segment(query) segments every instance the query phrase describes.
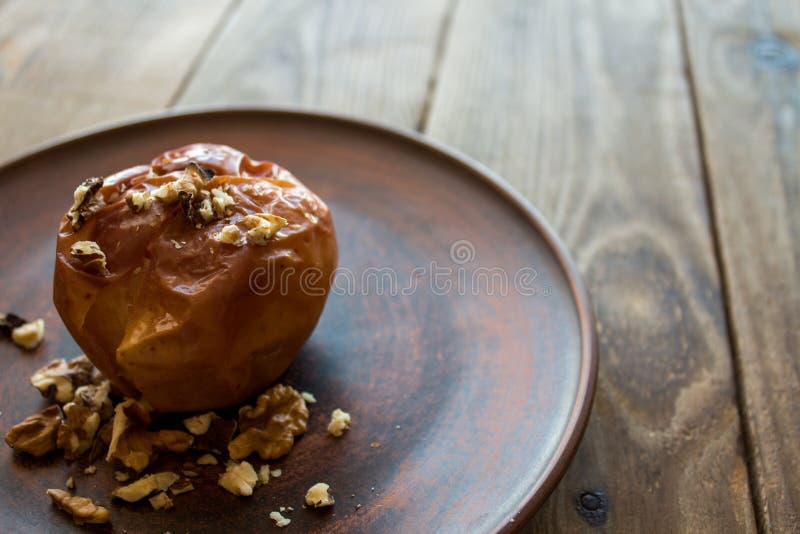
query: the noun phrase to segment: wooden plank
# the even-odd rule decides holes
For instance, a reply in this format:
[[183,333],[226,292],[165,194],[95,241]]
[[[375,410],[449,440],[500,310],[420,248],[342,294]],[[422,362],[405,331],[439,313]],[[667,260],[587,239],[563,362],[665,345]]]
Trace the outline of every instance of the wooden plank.
[[675,6],[667,0],[632,2],[595,2],[591,0],[487,3],[476,0],[462,0],[456,9],[427,132],[493,167],[534,202],[552,222],[572,250],[594,297],[600,346],[600,370],[596,401],[588,431],[568,474],[526,531],[586,531],[587,523],[625,532],[754,532],[755,526],[735,395],[734,376],[710,228],[690,96],[685,78]]
[[102,121],[163,108],[179,85],[184,75],[230,2],[183,0],[132,2],[78,0],[66,2],[34,0],[10,0],[0,6],[0,121],[3,127],[3,143],[0,147],[0,160],[53,136]]
[[743,400],[759,526],[765,531],[788,532],[800,528],[800,410],[800,369],[797,358],[800,335],[800,149],[800,4],[795,0],[775,0],[764,2],[728,0],[708,5],[702,2],[683,2],[687,41],[707,162],[709,182],[722,261]]
[[437,37],[447,11],[448,0],[418,0],[386,3],[368,0],[323,2],[295,2],[250,0],[243,3],[193,78],[179,104],[213,104],[298,105],[360,115],[409,127],[417,123],[424,106],[430,75],[435,59]]

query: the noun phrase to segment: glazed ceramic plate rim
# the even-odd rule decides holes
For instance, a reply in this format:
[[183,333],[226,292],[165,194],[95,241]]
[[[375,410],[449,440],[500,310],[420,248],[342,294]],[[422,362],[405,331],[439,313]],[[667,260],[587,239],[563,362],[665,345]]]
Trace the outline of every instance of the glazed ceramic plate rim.
[[539,233],[556,258],[569,283],[580,326],[581,345],[580,372],[576,394],[568,422],[556,448],[541,476],[513,508],[513,512],[503,520],[496,532],[511,532],[522,526],[535,514],[562,478],[577,449],[587,425],[595,392],[598,362],[596,338],[591,301],[578,271],[565,246],[550,225],[533,205],[492,170],[473,159],[442,143],[415,131],[384,124],[376,121],[313,109],[291,107],[223,106],[198,106],[181,108],[136,116],[95,126],[51,139],[0,163],[0,173],[31,158],[38,157],[51,150],[85,139],[138,125],[156,123],[180,117],[200,119],[205,116],[233,113],[276,114],[302,119],[327,120],[375,131],[382,134],[397,137],[415,144],[421,148],[441,155],[470,171],[470,179],[482,180],[529,221]]

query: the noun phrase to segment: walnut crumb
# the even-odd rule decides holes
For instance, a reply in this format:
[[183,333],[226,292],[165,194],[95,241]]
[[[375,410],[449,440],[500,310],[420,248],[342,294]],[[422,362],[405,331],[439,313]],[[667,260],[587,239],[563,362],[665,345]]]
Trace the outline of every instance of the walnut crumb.
[[279,230],[288,225],[288,221],[284,218],[279,216],[265,213],[254,214],[245,217],[239,222],[249,230],[246,232],[247,241],[253,244],[260,245],[267,245],[269,241]]
[[264,485],[268,483],[270,478],[270,466],[267,464],[263,464],[260,468],[258,472],[258,480],[259,484]]
[[6,443],[14,449],[39,457],[43,456],[56,448],[57,434],[61,419],[61,410],[57,405],[53,405],[35,414],[28,417],[20,423],[12,427],[5,436]]
[[75,488],[75,485],[74,478],[71,476],[66,480],[65,485],[66,488],[71,490]]
[[111,274],[107,267],[107,260],[106,255],[95,241],[77,241],[71,247],[70,254],[80,262],[80,266],[88,272],[104,276],[108,276]]
[[315,399],[314,395],[309,392],[302,392],[301,395],[306,402],[307,403],[313,404],[317,402],[316,397]]
[[350,414],[337,408],[332,413],[330,422],[328,426],[328,432],[332,435],[336,437],[342,436],[344,432],[350,428],[351,424],[351,418]]
[[197,195],[197,187],[191,179],[183,178],[177,179],[164,184],[152,192],[151,196],[157,200],[167,205],[175,203],[179,200],[179,193],[184,192],[193,195]]
[[217,465],[218,461],[212,454],[208,454],[208,453],[201,456],[197,459],[197,465]]
[[370,445],[371,448],[375,448],[376,449],[381,447],[382,446],[380,442],[371,442]]
[[74,522],[78,525],[89,523],[95,524],[108,522],[110,516],[109,511],[105,508],[96,504],[90,499],[82,497],[74,496],[67,492],[59,489],[48,489],[47,494],[56,505],[61,509],[71,514]]
[[43,319],[37,319],[37,320],[25,323],[11,330],[12,341],[19,346],[28,350],[33,350],[40,344],[43,338],[45,326]]
[[170,492],[174,495],[178,495],[192,491],[195,489],[192,483],[188,480],[184,480],[175,484],[170,488]]
[[125,198],[126,203],[133,213],[138,213],[148,208],[151,203],[150,193],[147,191],[131,191]]
[[128,485],[116,488],[112,493],[112,496],[119,498],[128,502],[135,502],[140,500],[157,491],[165,491],[171,487],[180,477],[175,473],[166,471],[145,476],[134,482]]
[[166,492],[163,491],[148,499],[150,503],[154,510],[164,510],[169,509],[173,507],[173,502]]
[[270,475],[274,478],[279,478],[282,474],[282,470],[280,469],[275,469],[270,471]]
[[213,210],[217,217],[222,218],[228,216],[228,208],[229,208],[235,205],[235,201],[227,192],[220,188],[213,188],[211,191],[212,198],[211,199],[211,203],[213,207]]
[[320,482],[312,486],[307,492],[305,498],[305,503],[316,508],[330,506],[334,504],[334,499],[330,492],[330,487],[328,484]]
[[129,480],[131,476],[127,473],[120,471],[115,471],[114,473],[114,477],[116,481],[121,482],[125,482]]
[[86,467],[83,472],[87,475],[92,475],[96,474],[98,468],[94,465],[89,465],[91,466]]
[[88,178],[77,187],[73,194],[74,202],[67,215],[72,227],[75,231],[79,230],[83,224],[90,216],[104,205],[102,197],[98,194],[103,185],[103,178]]
[[292,521],[288,518],[284,517],[279,511],[274,511],[269,514],[269,517],[275,522],[276,526],[282,528],[288,526]]
[[219,477],[218,484],[231,493],[235,495],[246,496],[252,495],[255,485],[258,480],[258,476],[251,464],[245,461],[238,463],[232,461],[227,464],[226,472]]
[[183,424],[191,434],[198,436],[207,433],[213,420],[219,417],[213,412],[207,412],[207,413],[187,418],[183,420]]
[[235,225],[227,225],[219,232],[214,234],[213,238],[222,243],[240,246],[244,244],[242,240],[242,231]]
[[182,473],[184,476],[189,477],[196,477],[200,475],[196,472],[191,470],[183,470]]

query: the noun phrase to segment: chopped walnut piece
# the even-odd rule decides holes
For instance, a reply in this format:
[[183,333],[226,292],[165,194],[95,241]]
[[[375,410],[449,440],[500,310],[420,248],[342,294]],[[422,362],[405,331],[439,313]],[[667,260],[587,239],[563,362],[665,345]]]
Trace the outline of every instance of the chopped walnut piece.
[[282,470],[280,469],[273,469],[275,470],[271,470],[270,473],[273,478],[278,478],[282,476]]
[[286,454],[291,450],[295,437],[305,432],[309,413],[302,396],[293,388],[280,384],[271,388],[257,398],[256,407],[244,406],[239,411],[239,427],[241,432],[228,446],[229,456],[235,460],[244,458],[256,451],[262,460],[277,458]]
[[218,460],[211,454],[204,454],[197,459],[197,465],[218,465]]
[[121,482],[125,482],[129,480],[131,476],[127,473],[120,471],[115,471],[114,473],[114,477],[116,481]]
[[179,194],[181,191],[189,193],[193,195],[197,195],[197,185],[190,179],[185,177],[165,183],[151,193],[152,197],[161,202],[168,205],[177,202],[179,199]]
[[150,463],[156,449],[167,450],[173,452],[183,452],[191,446],[193,439],[191,435],[181,431],[171,430],[147,431],[143,426],[150,422],[149,408],[140,402],[133,399],[127,399],[115,407],[115,412],[111,442],[106,456],[106,460],[118,459],[122,464],[138,473],[144,470]]
[[75,488],[75,484],[74,479],[71,475],[66,481],[65,483],[65,487],[69,489],[73,489]]
[[192,483],[187,480],[179,482],[170,487],[170,492],[174,495],[178,495],[192,491],[195,489]]
[[88,272],[104,276],[108,276],[111,274],[107,267],[107,259],[105,254],[97,243],[93,241],[77,241],[71,247],[70,254],[80,262],[83,269]]
[[83,472],[85,474],[90,476],[96,474],[98,468],[94,465],[90,465],[85,468]]
[[246,236],[248,242],[258,245],[267,245],[269,241],[279,230],[287,225],[288,221],[282,217],[265,213],[246,216],[239,222],[248,229]]
[[258,472],[258,480],[259,484],[264,485],[268,483],[270,478],[270,466],[267,464],[263,464],[260,468]]
[[226,192],[220,188],[215,188],[211,190],[211,201],[214,212],[218,218],[222,218],[228,216],[228,208],[235,205],[234,199]]
[[35,372],[30,379],[31,384],[45,396],[50,395],[51,391],[55,391],[54,397],[56,401],[63,404],[71,401],[74,397],[75,388],[89,383],[92,368],[92,364],[84,354],[69,361],[61,359],[56,360]]
[[43,338],[45,325],[43,319],[37,319],[37,320],[25,323],[12,329],[11,336],[14,343],[23,348],[29,350],[35,349],[41,342]]
[[96,524],[101,523],[108,523],[110,515],[109,511],[105,508],[96,504],[90,499],[82,497],[74,496],[67,492],[59,489],[48,489],[47,494],[59,508],[71,514],[74,522],[78,525],[86,523]]
[[250,463],[244,461],[239,463],[233,462],[228,463],[225,471],[218,480],[218,484],[233,494],[243,496],[251,496],[258,480],[258,476]]
[[200,179],[203,182],[207,182],[213,178],[216,174],[214,170],[196,163],[195,161],[189,162],[186,168],[186,174],[190,175],[191,177]]
[[151,203],[150,193],[147,191],[131,191],[125,198],[126,203],[133,213],[138,213],[148,208]]
[[330,492],[330,488],[328,484],[324,483],[317,483],[308,490],[305,497],[305,501],[307,505],[312,506],[316,508],[330,506],[334,504],[334,499]]
[[184,476],[192,478],[195,477],[199,476],[200,475],[196,472],[191,470],[183,470],[182,473]]
[[28,417],[20,423],[12,427],[5,436],[6,443],[16,450],[28,453],[36,457],[43,456],[56,448],[57,434],[61,419],[61,411],[58,406],[54,405]]
[[110,389],[110,382],[106,379],[97,384],[93,383],[78,387],[75,391],[73,402],[79,406],[85,407],[99,414],[102,421],[105,421],[111,418],[114,412],[113,405],[109,397]]
[[215,214],[213,208],[210,198],[205,198],[198,203],[196,207],[196,213],[201,217],[202,221],[207,223],[214,219]]
[[313,394],[309,392],[302,392],[301,395],[308,405],[309,404],[315,404],[317,401]]
[[275,522],[276,526],[282,528],[289,525],[292,521],[288,518],[284,517],[281,513],[277,511],[273,511],[268,516]]
[[112,493],[112,497],[119,498],[128,502],[136,502],[144,498],[157,491],[167,491],[180,477],[176,473],[168,471],[161,472],[144,476],[138,480],[128,485],[116,488]]
[[350,414],[337,408],[332,413],[330,422],[328,426],[328,432],[332,435],[338,437],[342,436],[344,432],[350,428],[351,422],[351,418]]
[[169,509],[173,507],[173,502],[166,492],[163,491],[148,499],[151,505],[155,510],[164,510]]
[[234,245],[238,246],[242,246],[244,243],[242,239],[242,231],[235,225],[226,225],[221,231],[214,234],[214,239],[222,243]]
[[90,448],[101,421],[100,415],[89,408],[70,402],[63,407],[65,417],[59,427],[57,437],[57,447],[64,450],[65,459],[71,460],[76,459]]
[[74,202],[67,215],[71,223],[73,230],[77,231],[90,216],[104,205],[102,197],[98,194],[103,184],[103,178],[89,178],[76,188],[74,195]]
[[190,433],[197,436],[205,434],[209,431],[212,421],[219,418],[214,412],[207,412],[207,413],[187,418],[182,421],[184,425]]

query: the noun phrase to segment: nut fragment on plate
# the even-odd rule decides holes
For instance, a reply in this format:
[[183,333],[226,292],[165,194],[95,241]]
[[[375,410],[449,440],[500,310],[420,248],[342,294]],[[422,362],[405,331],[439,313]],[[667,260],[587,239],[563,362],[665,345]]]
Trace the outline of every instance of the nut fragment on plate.
[[270,466],[267,464],[263,464],[260,468],[258,472],[258,480],[259,484],[264,485],[268,483],[270,478]]
[[75,389],[80,386],[90,383],[90,377],[93,366],[86,356],[82,355],[70,361],[66,361],[62,359],[55,360],[46,366],[35,372],[30,379],[31,384],[45,396],[50,395],[51,391],[55,391],[54,399],[61,404],[73,401]]
[[89,178],[79,185],[74,192],[74,202],[67,215],[74,231],[79,230],[85,221],[95,212],[105,205],[102,197],[98,194],[103,185],[103,179],[95,177]]
[[206,413],[190,417],[183,420],[183,424],[191,434],[197,436],[205,434],[209,431],[212,421],[219,418],[214,412],[208,412]]
[[78,405],[71,401],[63,407],[64,419],[59,426],[57,437],[57,447],[64,450],[65,459],[73,460],[79,457],[90,448],[101,423],[100,415],[96,412],[87,407]]
[[39,319],[29,322],[13,314],[0,314],[0,332],[9,334],[13,342],[17,345],[27,350],[33,350],[40,344],[43,338],[45,326],[43,319]]
[[334,504],[334,499],[330,492],[330,488],[328,484],[320,482],[312,486],[307,492],[305,496],[305,501],[307,505],[312,506],[316,508],[330,506]]
[[250,463],[245,461],[239,463],[231,461],[227,464],[226,471],[219,477],[218,484],[233,494],[243,496],[251,496],[258,480],[258,476]]
[[218,465],[218,460],[211,454],[204,454],[197,459],[197,465]]
[[42,457],[56,448],[58,430],[61,420],[61,410],[57,405],[53,405],[35,414],[28,417],[20,423],[11,427],[5,437],[6,443],[16,450],[28,453],[36,457]]
[[70,252],[71,256],[78,260],[81,268],[87,272],[104,276],[110,276],[110,272],[107,267],[107,260],[106,255],[97,243],[93,241],[78,241],[71,245]]
[[174,495],[178,495],[192,491],[195,489],[192,483],[187,480],[186,480],[173,484],[170,488],[170,492]]
[[281,528],[287,526],[291,523],[291,519],[284,517],[279,511],[274,511],[269,514],[270,518],[275,522],[276,526],[281,527]]
[[312,393],[308,392],[302,392],[301,395],[308,405],[309,404],[313,404],[317,402],[316,398],[315,397]]
[[173,507],[173,501],[166,492],[163,491],[159,493],[148,499],[151,505],[155,510],[164,510],[169,509]]
[[165,471],[149,475],[146,475],[134,482],[125,486],[119,487],[112,492],[112,496],[130,502],[136,502],[144,498],[157,491],[165,491],[181,478],[175,472]]
[[59,508],[69,513],[72,517],[74,522],[78,525],[86,523],[95,524],[108,522],[110,517],[109,510],[96,504],[90,499],[78,496],[74,496],[67,492],[59,489],[48,489],[47,494],[51,499]]
[[150,463],[154,454],[154,450],[167,450],[171,452],[185,452],[193,442],[193,438],[190,434],[180,431],[167,429],[150,432],[145,429],[145,425],[150,422],[149,407],[133,399],[127,399],[116,406],[111,440],[106,458],[109,463],[113,459],[119,460],[122,464],[138,473],[144,470]]
[[96,474],[98,468],[94,465],[88,465],[84,470],[84,474],[88,475],[92,475]]
[[257,398],[256,407],[244,406],[239,411],[239,427],[241,432],[228,446],[229,456],[235,460],[243,459],[256,451],[263,460],[277,458],[288,453],[294,444],[294,438],[306,431],[309,413],[303,397],[293,388],[280,384],[271,388]]
[[342,436],[344,432],[350,428],[351,422],[351,418],[350,414],[337,408],[332,413],[330,422],[328,426],[328,432],[332,435],[338,437]]
[[106,421],[112,417],[114,412],[114,407],[109,397],[110,391],[110,383],[107,379],[103,379],[97,384],[93,383],[78,387],[75,391],[73,402],[79,406],[85,407],[99,414],[102,421]]

